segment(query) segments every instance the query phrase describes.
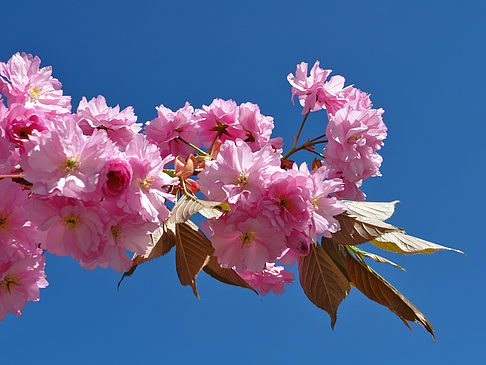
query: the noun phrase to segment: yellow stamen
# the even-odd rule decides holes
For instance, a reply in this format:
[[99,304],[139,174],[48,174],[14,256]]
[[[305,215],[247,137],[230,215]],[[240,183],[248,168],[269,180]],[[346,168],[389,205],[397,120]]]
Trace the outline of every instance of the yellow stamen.
[[29,91],[28,90],[30,97],[31,101],[34,102],[38,100],[42,95],[43,94],[41,89],[38,89],[38,88],[34,86],[30,86]]
[[247,185],[248,181],[248,176],[245,172],[241,172],[239,176],[236,177],[235,185],[240,185],[238,186],[244,187]]
[[73,213],[70,213],[61,219],[61,221],[62,225],[69,229],[71,231],[75,230],[75,229],[79,228],[80,222],[80,221],[79,217],[74,215]]
[[64,171],[68,173],[73,171],[77,169],[79,166],[79,156],[75,155],[76,156],[67,157],[66,156],[62,165],[64,170]]
[[121,228],[117,225],[116,226],[112,226],[111,229],[110,229],[116,245],[118,244],[118,241],[121,236],[122,232]]
[[147,189],[153,184],[154,180],[152,177],[147,177],[143,182],[140,178],[139,183],[139,184],[141,188]]
[[11,290],[15,288],[18,284],[18,282],[20,279],[19,277],[15,275],[11,276],[10,275],[6,275],[2,281],[0,283],[0,288],[1,288],[6,292],[9,294],[11,294]]
[[4,212],[0,212],[0,231],[5,230],[7,229],[10,223],[9,219],[9,215],[13,212],[7,212],[9,213]]
[[241,245],[242,249],[244,247],[250,248],[252,247],[255,240],[255,236],[253,232],[247,231],[249,232],[246,232],[242,235],[240,235]]

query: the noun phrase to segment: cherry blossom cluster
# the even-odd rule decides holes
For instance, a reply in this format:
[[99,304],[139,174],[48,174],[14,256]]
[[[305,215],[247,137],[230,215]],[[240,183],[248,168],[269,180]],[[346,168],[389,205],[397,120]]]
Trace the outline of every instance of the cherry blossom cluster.
[[[386,135],[386,128],[382,120],[383,109],[373,109],[369,95],[351,86],[344,87],[344,77],[334,76],[327,80],[332,70],[321,70],[318,61],[307,76],[307,63],[298,64],[296,74],[287,76],[292,88],[292,98],[297,95],[306,116],[312,111],[326,109],[328,116],[323,160],[314,161],[311,168],[304,162],[299,165],[287,159],[297,148],[298,134],[290,152],[283,156],[283,139],[272,137],[274,118],[262,115],[258,105],[247,102],[239,105],[232,100],[214,99],[210,105],[195,109],[188,103],[175,112],[161,104],[156,108],[157,116],[142,128],[132,108],[109,107],[103,95],[89,100],[83,97],[74,113],[71,109],[71,98],[64,95],[59,81],[53,77],[51,67],[40,67],[40,58],[18,52],[5,63],[0,63],[0,230],[0,321],[10,312],[19,315],[27,300],[39,300],[39,288],[46,287],[44,250],[59,256],[71,255],[83,268],[109,267],[118,272],[128,271],[133,266],[129,254],[145,255],[153,246],[151,235],[172,215],[167,201],[175,203],[184,195],[196,199],[198,193],[208,200],[227,203],[230,208],[219,217],[206,220],[200,224],[213,246],[220,267],[235,269],[245,281],[264,295],[271,291],[280,295],[295,276],[281,265],[293,265],[298,257],[307,255],[319,236],[329,237],[341,228],[335,217],[346,210],[346,203],[339,198],[362,200],[364,195],[359,188],[365,178],[378,175],[382,160],[378,152]],[[310,148],[317,144],[317,138],[303,147]]]
[[325,109],[327,113],[329,122],[326,128],[327,143],[323,151],[323,156],[332,176],[341,178],[344,183],[344,189],[336,194],[340,197],[355,200],[363,200],[366,195],[359,189],[364,179],[374,176],[381,176],[379,169],[383,159],[377,152],[381,147],[387,135],[387,129],[382,119],[383,109],[374,109],[368,94],[352,86],[344,87],[345,81],[344,77],[337,75],[327,79],[333,70],[324,70],[319,67],[319,62],[315,62],[308,77],[308,63],[301,63],[297,67],[295,76],[290,73],[287,78],[292,87],[292,101],[296,94],[303,108],[302,114]]

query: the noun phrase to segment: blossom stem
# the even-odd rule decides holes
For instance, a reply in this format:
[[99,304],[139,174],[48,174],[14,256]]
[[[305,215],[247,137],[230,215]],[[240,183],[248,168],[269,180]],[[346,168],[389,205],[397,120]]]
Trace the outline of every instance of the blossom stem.
[[7,178],[17,179],[22,178],[26,175],[23,174],[3,174],[5,175],[0,175],[0,179]]
[[306,150],[315,154],[322,158],[324,158],[324,155],[318,152],[313,149],[309,148],[310,149],[306,149]]
[[193,148],[201,154],[205,156],[209,156],[210,155],[206,152],[197,147],[191,143],[185,140],[181,137],[177,137],[181,142],[185,143]]
[[312,139],[311,140],[311,141],[315,141],[321,138],[326,137],[326,134],[325,133],[321,135]]
[[299,138],[304,126],[307,119],[310,113],[310,109],[306,114],[302,122],[298,132],[294,139],[294,143],[292,148],[296,148],[298,141]]

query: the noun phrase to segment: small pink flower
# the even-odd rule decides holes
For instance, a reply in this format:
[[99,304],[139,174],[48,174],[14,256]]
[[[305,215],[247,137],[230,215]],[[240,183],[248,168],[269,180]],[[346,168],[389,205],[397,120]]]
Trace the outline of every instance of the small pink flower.
[[58,115],[65,115],[70,113],[71,107],[71,96],[63,96],[60,82],[51,76],[52,72],[51,66],[39,68],[41,60],[38,57],[23,53],[16,53],[10,58],[6,64],[0,62],[0,92],[5,95],[9,106],[16,103],[22,104],[29,108],[38,108],[46,113]]
[[245,133],[240,129],[236,118],[237,110],[237,104],[232,100],[214,99],[212,103],[209,106],[203,105],[201,109],[196,110],[194,115],[195,117],[197,129],[201,138],[201,142],[204,147],[209,148],[215,139],[219,138],[223,143],[228,140],[245,139]]
[[137,134],[129,144],[124,154],[132,170],[132,178],[129,186],[117,201],[117,205],[122,208],[128,213],[135,212],[139,212],[143,220],[155,222],[161,222],[169,217],[169,211],[164,203],[165,199],[174,200],[174,196],[168,193],[168,189],[173,185],[179,185],[179,179],[170,177],[163,170],[173,159],[172,155],[162,159],[157,146],[146,139],[145,135]]
[[98,183],[105,198],[116,198],[124,193],[131,183],[133,174],[131,166],[127,160],[121,155],[108,160],[99,175],[99,181]]
[[374,176],[380,176],[379,168],[382,162],[382,157],[376,152],[380,149],[387,134],[387,129],[381,117],[384,111],[381,109],[371,109],[359,111],[353,110],[350,106],[340,110],[336,113],[335,117],[330,120],[326,129],[326,134],[329,141],[323,152],[326,162],[332,169],[340,172],[343,178],[350,182],[356,182]]
[[[263,116],[260,112],[258,105],[247,102],[242,104],[238,108],[238,114],[237,119],[240,127],[246,135],[245,140],[254,152],[259,150],[268,144],[272,143],[270,139],[274,125],[273,118],[271,117]],[[281,145],[276,147],[280,149]]]
[[272,263],[267,263],[265,268],[263,271],[255,273],[249,270],[239,274],[242,278],[262,295],[264,296],[271,292],[278,295],[283,294],[285,290],[284,285],[290,285],[295,278],[293,274],[281,266],[276,266]]
[[42,250],[36,247],[32,247],[29,251],[20,245],[16,245],[15,241],[6,242],[2,241],[0,244],[0,320],[4,320],[8,312],[20,316],[23,309],[27,301],[39,301],[39,289],[47,287],[48,283],[45,279],[45,258],[42,254]]
[[32,192],[44,195],[62,195],[75,198],[85,198],[96,191],[99,173],[108,159],[114,152],[114,146],[102,131],[97,130],[90,136],[85,136],[76,124],[70,119],[66,119],[64,128],[40,134],[33,134],[29,140],[23,143],[29,151],[22,159],[22,166],[27,180],[33,184]]
[[348,86],[342,90],[340,96],[346,99],[346,104],[350,106],[354,110],[362,110],[371,109],[373,105],[370,99],[370,95],[352,86]]
[[237,267],[238,271],[244,271],[248,269],[254,272],[260,272],[264,267],[266,262],[271,262],[276,260],[282,253],[285,249],[285,237],[281,232],[277,230],[263,217],[249,216],[247,211],[237,211],[232,214],[228,214],[218,219],[213,219],[202,223],[203,229],[210,235],[210,239],[215,250],[214,255],[218,258],[218,262],[224,267]]
[[239,199],[242,194],[245,195],[252,193],[256,195],[262,194],[265,182],[273,173],[280,170],[280,156],[274,152],[270,145],[257,152],[252,152],[248,144],[238,139],[236,142],[228,141],[221,146],[220,152],[215,161],[206,162],[206,167],[198,176],[198,180],[201,190],[205,196],[212,200],[223,201],[227,200],[231,205]]
[[28,139],[34,130],[41,132],[47,130],[53,130],[54,126],[49,117],[48,117],[39,109],[27,109],[21,104],[12,104],[8,113],[3,121],[0,121],[0,125],[2,125],[10,142],[19,147],[23,147],[23,142]]
[[307,75],[308,64],[303,62],[297,65],[296,75],[290,74],[286,77],[292,88],[292,102],[296,94],[298,96],[300,103],[304,108],[301,114],[305,114],[311,111],[317,111],[324,108],[332,115],[345,104],[345,100],[340,94],[344,86],[344,78],[341,76],[334,76],[328,81],[326,81],[332,70],[324,70],[319,67],[319,61],[316,61],[310,72],[310,76]]
[[107,106],[105,98],[100,95],[95,99],[95,97],[88,102],[84,96],[78,106],[76,117],[80,127],[86,135],[91,135],[95,129],[100,129],[105,130],[109,138],[123,151],[127,144],[132,140],[133,136],[141,130],[141,125],[136,123],[137,119],[131,106],[128,107],[121,111],[119,105],[113,108]]
[[149,140],[154,143],[159,147],[161,155],[165,157],[170,154],[174,156],[181,155],[184,159],[191,153],[195,152],[193,148],[178,139],[180,137],[198,147],[200,147],[199,137],[197,134],[195,121],[193,117],[194,109],[187,101],[184,107],[174,112],[162,105],[157,108],[158,117],[148,122],[144,129],[144,132]]

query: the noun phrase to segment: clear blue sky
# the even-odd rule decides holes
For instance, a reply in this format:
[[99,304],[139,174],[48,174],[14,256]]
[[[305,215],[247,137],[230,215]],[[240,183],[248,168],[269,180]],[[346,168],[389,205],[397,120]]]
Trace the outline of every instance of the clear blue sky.
[[[197,108],[216,97],[259,103],[263,114],[275,117],[275,136],[282,136],[289,143],[300,121],[300,107],[292,107],[286,75],[301,61],[312,63],[317,59],[358,87],[372,93],[373,105],[384,108],[389,135],[383,150],[382,177],[366,181],[364,189],[370,201],[402,200],[390,222],[405,228],[410,234],[463,250],[467,256],[446,252],[420,256],[387,255],[407,269],[407,273],[379,264],[373,265],[430,319],[436,334],[436,344],[424,329],[412,323],[413,333],[393,313],[353,290],[340,307],[335,330],[331,332],[329,315],[310,304],[297,282],[282,296],[267,295],[261,302],[252,292],[223,285],[201,274],[199,278],[200,301],[194,297],[190,288],[180,286],[176,275],[173,253],[143,266],[116,291],[119,274],[105,270],[86,271],[70,258],[47,257],[49,287],[41,291],[41,302],[28,303],[21,318],[10,315],[0,324],[1,364],[123,364],[146,363],[187,364],[258,364],[275,362],[281,364],[478,364],[485,360],[484,271],[485,138],[486,3],[479,1],[306,1],[130,1],[3,1],[1,7],[0,59],[5,62],[14,52],[23,51],[38,55],[45,65],[53,65],[55,77],[61,80],[65,93],[72,96],[74,109],[83,95],[89,99],[103,93],[110,105],[133,106],[140,121],[154,119],[159,103],[177,110],[187,100]],[[309,123],[308,136],[324,128],[324,114],[315,114]]]

